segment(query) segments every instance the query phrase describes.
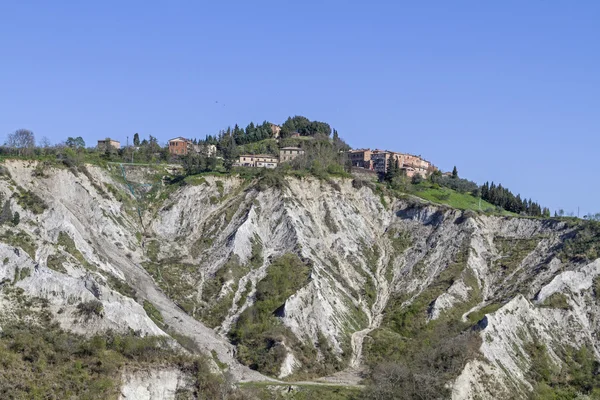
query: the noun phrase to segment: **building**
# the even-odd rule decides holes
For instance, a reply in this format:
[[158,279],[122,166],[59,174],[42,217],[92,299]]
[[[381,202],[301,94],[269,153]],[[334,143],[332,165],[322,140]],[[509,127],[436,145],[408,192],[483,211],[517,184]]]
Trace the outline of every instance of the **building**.
[[168,147],[170,155],[175,155],[184,156],[188,154],[189,152],[193,151],[194,147],[193,143],[191,140],[181,137],[177,137],[168,141]]
[[298,132],[294,132],[292,133],[291,133],[290,137],[293,138],[298,138],[302,135]]
[[108,145],[116,149],[120,149],[120,142],[109,138],[107,138],[103,140],[98,140],[97,146],[99,150],[100,149],[106,150],[107,145]]
[[348,153],[348,159],[350,162],[352,167],[356,167],[361,168],[372,170],[373,169],[373,165],[371,160],[372,152],[370,149],[359,149],[355,150],[350,150]]
[[279,154],[279,161],[282,162],[287,162],[292,160],[299,156],[301,156],[305,154],[304,150],[298,147],[284,147],[280,149]]
[[268,155],[240,155],[238,161],[235,166],[250,167],[275,168],[276,168],[279,162],[278,158],[276,156]]
[[391,156],[391,152],[379,150],[373,150],[371,154],[371,161],[373,170],[381,174],[387,173],[387,168],[389,160]]

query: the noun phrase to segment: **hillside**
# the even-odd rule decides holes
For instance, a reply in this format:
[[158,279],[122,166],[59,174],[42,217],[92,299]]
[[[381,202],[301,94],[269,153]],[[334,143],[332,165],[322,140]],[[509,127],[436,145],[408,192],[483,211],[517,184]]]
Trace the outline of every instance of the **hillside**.
[[[203,390],[192,378],[200,369],[189,353],[205,354],[204,360],[215,375],[227,372],[248,398],[308,398],[319,390],[319,398],[356,398],[357,388],[329,390],[325,383],[354,386],[360,381],[383,398],[398,398],[397,389],[411,399],[408,387],[390,387],[385,377],[394,375],[410,386],[429,390],[425,398],[527,398],[534,393],[590,393],[597,388],[592,363],[599,355],[597,278],[600,273],[598,227],[561,220],[489,215],[426,203],[413,196],[393,197],[365,182],[346,178],[284,177],[251,180],[233,176],[200,176],[169,184],[169,168],[110,165],[64,168],[39,165],[32,161],[4,161],[0,185],[4,206],[20,218],[2,218],[0,254],[4,261],[0,273],[0,337],[14,321],[51,319],[82,340],[107,332],[128,337],[164,337],[165,344],[153,359],[143,359],[110,342],[94,357],[115,352],[124,358],[111,396],[118,398],[174,399],[177,392],[200,398]],[[289,394],[261,388],[277,385],[275,381],[300,381]]]

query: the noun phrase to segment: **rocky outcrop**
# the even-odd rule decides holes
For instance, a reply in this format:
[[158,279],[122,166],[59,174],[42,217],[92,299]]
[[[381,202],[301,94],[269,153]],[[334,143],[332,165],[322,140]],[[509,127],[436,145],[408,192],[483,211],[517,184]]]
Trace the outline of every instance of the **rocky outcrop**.
[[[545,343],[552,360],[562,363],[560,347],[588,345],[598,352],[596,336],[599,311],[592,281],[598,274],[599,262],[570,261],[561,257],[561,246],[574,229],[559,221],[480,215],[423,203],[410,198],[396,199],[346,179],[282,178],[275,182],[250,182],[239,178],[208,176],[188,181],[186,185],[170,185],[159,179],[169,171],[145,167],[123,172],[118,164],[104,168],[88,166],[85,172],[56,168],[47,169],[45,177],[31,177],[36,163],[5,162],[9,175],[0,180],[0,191],[22,218],[17,227],[2,226],[0,256],[4,261],[0,277],[24,289],[27,294],[47,298],[60,323],[67,329],[87,334],[109,329],[130,329],[153,335],[183,334],[226,366],[238,381],[270,379],[238,363],[229,335],[242,313],[255,304],[257,285],[269,272],[273,261],[291,252],[310,266],[310,279],[284,301],[276,312],[277,320],[292,333],[296,341],[315,348],[318,361],[333,357],[352,372],[364,366],[364,340],[383,325],[391,307],[406,307],[423,296],[434,294],[425,317],[430,323],[455,312],[463,322],[482,314],[477,329],[482,339],[481,358],[469,362],[454,384],[454,398],[489,397],[491,391],[525,395],[532,389],[527,377],[529,362],[525,346],[534,339]],[[128,374],[121,398],[169,398],[184,380],[175,370]],[[277,370],[280,378],[302,371],[304,358],[289,340],[281,339],[279,345],[286,354]],[[83,325],[76,315],[77,304],[92,300],[102,302],[104,314]],[[47,207],[37,214],[17,199],[27,193],[37,194]],[[159,326],[144,312],[144,301],[149,302],[161,313],[164,323]],[[558,293],[566,307],[556,308],[547,300]],[[161,381],[163,393],[151,383]],[[133,291],[119,289],[119,282]]]

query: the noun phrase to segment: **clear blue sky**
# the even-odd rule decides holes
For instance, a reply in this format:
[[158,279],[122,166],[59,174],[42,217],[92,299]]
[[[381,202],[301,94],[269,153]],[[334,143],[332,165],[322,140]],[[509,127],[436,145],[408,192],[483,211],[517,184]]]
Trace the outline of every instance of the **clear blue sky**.
[[431,2],[353,1],[164,1],[29,1],[8,0],[0,2],[0,137],[18,128],[31,128],[38,138],[46,136],[56,143],[70,136],[83,136],[87,143],[109,136],[122,140],[136,132],[157,137],[163,142],[174,136],[204,137],[237,122],[243,126],[252,121],[282,122],[287,116],[297,114],[331,123],[353,147],[376,147],[421,154],[446,171],[457,165],[460,175],[477,181],[493,180],[554,209],[585,212],[600,211],[600,188],[598,184],[600,136],[600,1],[435,1]]

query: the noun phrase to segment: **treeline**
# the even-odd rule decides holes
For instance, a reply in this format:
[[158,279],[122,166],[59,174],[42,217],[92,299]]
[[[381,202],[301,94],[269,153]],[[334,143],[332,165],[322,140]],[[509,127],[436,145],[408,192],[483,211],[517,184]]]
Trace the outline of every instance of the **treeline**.
[[244,129],[239,127],[237,123],[233,128],[229,127],[225,130],[220,131],[218,135],[207,135],[204,140],[196,140],[200,144],[204,143],[217,146],[218,150],[229,144],[229,140],[233,139],[236,145],[240,146],[245,144],[252,143],[268,139],[273,138],[275,134],[271,123],[264,121],[261,125],[256,125],[252,122]]
[[324,136],[329,137],[332,132],[332,128],[328,123],[316,121],[312,121],[303,116],[288,117],[282,125],[277,135],[277,126],[271,122],[265,121],[261,124],[255,124],[251,121],[245,128],[241,128],[237,123],[233,128],[229,127],[221,131],[216,135],[208,135],[203,139],[195,139],[194,143],[202,144],[203,143],[215,145],[219,151],[230,146],[232,140],[236,146],[240,146],[273,138],[277,136],[283,139],[292,137],[293,133],[297,133],[301,136]]
[[493,181],[490,185],[487,181],[480,189],[481,198],[489,202],[506,210],[514,213],[540,217],[550,217],[550,211],[547,207],[542,208],[537,202],[534,202],[530,199],[522,199],[519,193],[515,196],[509,189],[505,188],[500,184],[496,186]]

